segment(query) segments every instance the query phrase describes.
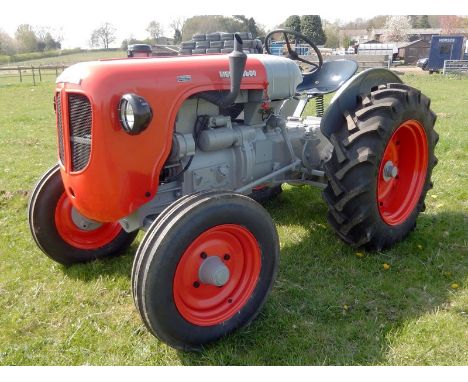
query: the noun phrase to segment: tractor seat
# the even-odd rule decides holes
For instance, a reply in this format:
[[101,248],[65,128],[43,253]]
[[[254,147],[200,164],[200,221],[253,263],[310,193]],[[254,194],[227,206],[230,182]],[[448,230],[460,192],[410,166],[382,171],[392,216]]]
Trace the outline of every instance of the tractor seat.
[[334,92],[338,89],[350,78],[354,75],[358,68],[358,64],[352,60],[340,59],[336,60],[323,62],[322,66],[319,69],[312,73],[307,73],[303,75],[303,81],[297,87],[296,91],[299,93],[305,93],[309,95],[321,95]]

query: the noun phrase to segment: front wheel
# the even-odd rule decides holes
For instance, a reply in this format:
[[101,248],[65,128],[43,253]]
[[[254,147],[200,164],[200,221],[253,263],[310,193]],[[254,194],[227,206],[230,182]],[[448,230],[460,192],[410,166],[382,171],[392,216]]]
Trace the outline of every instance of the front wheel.
[[424,208],[424,201],[427,191],[432,187],[431,176],[432,170],[437,162],[433,152],[439,136],[434,129],[436,116],[430,109],[430,100],[415,89],[403,84],[382,85],[365,97],[355,111],[345,116],[341,130],[331,135],[330,140],[334,147],[332,158],[324,166],[329,183],[323,194],[329,206],[328,220],[339,236],[347,243],[379,250],[390,246],[406,237],[415,226],[417,217]]
[[272,287],[277,271],[279,255],[279,241],[275,226],[267,212],[256,202],[245,196],[228,192],[212,192],[192,195],[181,199],[161,213],[148,230],[136,254],[132,274],[133,295],[137,309],[149,330],[160,339],[173,347],[183,350],[198,350],[205,344],[214,341],[251,322],[259,313]]
[[119,223],[100,223],[87,219],[76,210],[65,192],[58,164],[47,171],[39,180],[32,192],[28,208],[29,225],[33,238],[40,249],[48,256],[57,262],[66,265],[91,261],[119,254],[125,251],[131,244],[139,231],[129,233],[125,232]]

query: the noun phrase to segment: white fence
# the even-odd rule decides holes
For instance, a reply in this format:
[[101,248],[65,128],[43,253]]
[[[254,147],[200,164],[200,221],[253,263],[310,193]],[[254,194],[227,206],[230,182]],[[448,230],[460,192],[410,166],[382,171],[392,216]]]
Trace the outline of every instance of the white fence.
[[454,73],[468,73],[468,60],[444,60],[443,74]]

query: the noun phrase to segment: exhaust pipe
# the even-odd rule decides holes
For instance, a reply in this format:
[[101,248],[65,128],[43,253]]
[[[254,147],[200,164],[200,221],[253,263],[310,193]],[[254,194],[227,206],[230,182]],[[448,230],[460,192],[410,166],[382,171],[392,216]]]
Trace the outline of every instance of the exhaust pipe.
[[243,41],[237,32],[234,36],[234,48],[233,52],[229,56],[229,64],[230,78],[231,86],[230,91],[221,101],[220,106],[225,107],[232,105],[237,97],[240,89],[241,80],[242,80],[246,62],[247,56],[243,51]]
[[230,90],[226,95],[224,90],[221,92],[217,91],[210,91],[199,94],[200,98],[204,99],[217,105],[224,108],[232,105],[236,99],[239,93],[242,78],[244,73],[247,56],[243,51],[243,42],[240,36],[236,33],[234,36],[234,50],[229,56]]

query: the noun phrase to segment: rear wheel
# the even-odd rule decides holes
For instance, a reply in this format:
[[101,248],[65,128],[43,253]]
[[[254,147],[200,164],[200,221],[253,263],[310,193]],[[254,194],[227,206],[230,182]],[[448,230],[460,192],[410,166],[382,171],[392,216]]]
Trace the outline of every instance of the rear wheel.
[[119,254],[126,250],[132,243],[138,232],[126,233],[118,222],[112,223],[99,223],[88,219],[81,215],[73,206],[69,198],[65,192],[60,174],[60,169],[57,164],[44,174],[36,185],[31,195],[28,208],[29,225],[34,239],[41,250],[48,256],[61,264],[67,265],[95,260]]
[[356,246],[365,246],[371,249],[381,249],[392,245],[403,238],[415,227],[417,217],[424,208],[424,201],[427,191],[432,187],[431,176],[432,170],[437,162],[433,152],[439,136],[434,130],[435,115],[430,109],[430,100],[415,89],[403,84],[382,85],[365,98],[355,111],[345,116],[342,129],[330,137],[334,150],[332,157],[324,166],[329,183],[323,194],[329,206],[328,220],[339,236],[346,242]]
[[186,350],[199,350],[204,344],[214,341],[251,322],[259,313],[269,293],[276,275],[279,255],[279,243],[276,229],[269,215],[259,204],[245,196],[224,192],[195,194],[176,202],[162,213],[151,226],[137,251],[132,277],[133,293],[136,305],[146,325],[154,335],[175,348]]

